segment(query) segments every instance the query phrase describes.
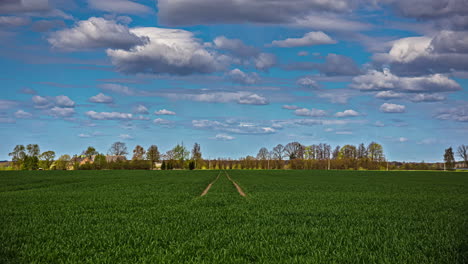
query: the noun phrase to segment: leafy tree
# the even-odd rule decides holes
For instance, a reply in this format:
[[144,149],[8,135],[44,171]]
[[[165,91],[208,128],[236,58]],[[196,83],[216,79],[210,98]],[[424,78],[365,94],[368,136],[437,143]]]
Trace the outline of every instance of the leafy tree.
[[153,169],[154,163],[160,160],[160,153],[157,146],[155,145],[153,145],[149,147],[146,153],[146,154],[147,159],[151,162],[151,169]]
[[188,159],[190,154],[188,150],[182,145],[177,144],[176,147],[175,146],[173,150],[174,154],[174,159],[179,161],[182,162]]
[[446,167],[446,168],[450,170],[454,168],[455,162],[454,155],[452,147],[447,148],[449,149],[445,149],[444,159]]
[[190,161],[189,164],[189,170],[194,170],[195,168],[195,161]]
[[167,168],[166,163],[164,160],[161,165],[161,170],[166,170]]
[[132,160],[143,160],[145,156],[146,152],[144,148],[139,145],[137,145],[133,151],[134,155],[133,154]]
[[383,151],[383,147],[379,144],[375,142],[371,142],[368,147],[367,150],[368,156],[370,160],[376,162],[380,162],[385,161],[385,159]]
[[201,148],[200,144],[196,143],[195,143],[192,150],[192,158],[194,162],[195,167],[194,169],[198,167],[196,166],[200,166],[200,161],[202,161],[202,155]]
[[94,147],[90,146],[84,151],[83,151],[82,155],[86,156],[88,158],[93,158],[91,157],[99,154]]
[[467,167],[468,169],[468,145],[462,145],[458,147],[457,152],[458,156],[463,159],[464,163],[465,163],[465,167]]
[[358,146],[357,153],[357,158],[361,159],[366,158],[367,158],[368,154],[367,152],[367,148],[365,147],[364,143],[362,143]]
[[31,156],[27,155],[24,159],[24,161],[22,165],[22,169],[25,170],[38,170],[39,166],[39,160],[37,156]]
[[111,155],[118,156],[126,156],[128,153],[127,148],[125,143],[121,142],[116,142],[112,144],[109,150],[109,154]]
[[28,153],[27,155],[31,157],[38,157],[40,154],[40,150],[39,145],[35,144],[29,144],[28,146],[27,144],[27,149]]
[[41,154],[39,158],[40,158],[41,164],[43,168],[48,170],[52,164],[55,157],[55,152],[53,151],[46,151]]
[[340,150],[339,157],[343,159],[355,159],[357,156],[357,150],[355,146],[351,145],[344,145]]
[[18,145],[14,148],[13,152],[9,153],[9,155],[10,157],[11,155],[13,164],[18,168],[20,168],[21,167],[25,157],[26,157],[25,149],[24,145]]
[[68,167],[69,162],[70,164],[71,157],[68,155],[62,155],[56,162],[56,169],[59,170],[66,170]]
[[107,168],[107,160],[105,155],[101,154],[97,154],[94,160],[94,165],[96,169],[101,170]]

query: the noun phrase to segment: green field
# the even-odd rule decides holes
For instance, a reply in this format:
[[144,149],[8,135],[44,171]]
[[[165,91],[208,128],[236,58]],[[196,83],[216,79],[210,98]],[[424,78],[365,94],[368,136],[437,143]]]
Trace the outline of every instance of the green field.
[[[420,172],[327,171],[245,171],[226,171],[248,196],[242,198],[224,172],[216,171],[68,171],[0,172],[0,263],[255,263],[468,263],[468,173]],[[201,192],[220,175],[205,197],[200,197]]]

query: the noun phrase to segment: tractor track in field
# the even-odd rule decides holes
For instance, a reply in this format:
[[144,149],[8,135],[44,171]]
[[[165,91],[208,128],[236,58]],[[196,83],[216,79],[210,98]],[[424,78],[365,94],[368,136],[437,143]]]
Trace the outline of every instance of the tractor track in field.
[[204,190],[200,196],[201,196],[201,197],[206,195],[214,183],[219,179],[221,172],[219,172],[218,176],[216,178],[213,182],[209,183],[207,187]]
[[246,197],[246,195],[238,184],[233,180],[232,179],[228,174],[226,171],[224,171],[226,176],[233,184],[237,190],[240,195],[244,197]]

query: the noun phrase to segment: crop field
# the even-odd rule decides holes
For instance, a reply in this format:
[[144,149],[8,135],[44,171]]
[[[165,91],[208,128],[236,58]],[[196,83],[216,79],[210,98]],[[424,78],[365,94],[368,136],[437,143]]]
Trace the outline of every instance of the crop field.
[[468,173],[434,172],[318,171],[268,171],[264,170],[214,171],[74,171],[0,172],[0,263],[439,263],[468,263]]

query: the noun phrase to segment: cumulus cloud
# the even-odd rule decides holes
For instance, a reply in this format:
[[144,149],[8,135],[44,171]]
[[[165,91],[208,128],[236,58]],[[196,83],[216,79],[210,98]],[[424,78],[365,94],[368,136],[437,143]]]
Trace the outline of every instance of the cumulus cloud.
[[361,74],[361,71],[359,67],[352,58],[342,55],[330,53],[326,57],[324,63],[303,62],[286,64],[282,66],[284,70],[306,71],[317,70],[323,74],[327,76],[352,76]]
[[30,113],[20,109],[21,110],[16,111],[14,114],[15,117],[19,119],[27,119],[32,118],[33,115]]
[[383,72],[372,70],[368,71],[366,74],[355,77],[350,87],[364,91],[380,91],[391,90],[408,93],[418,93],[448,92],[461,90],[461,86],[456,82],[441,74],[435,74],[418,77],[400,77],[393,74],[386,68]]
[[145,114],[143,115],[149,114],[148,108],[146,106],[142,105],[139,105],[135,107],[134,112],[138,114]]
[[18,103],[15,101],[8,100],[4,100],[0,99],[0,109],[3,110],[9,109],[15,107]]
[[96,95],[89,98],[89,101],[95,103],[101,103],[108,104],[113,103],[114,100],[113,99],[111,96],[108,96],[102,93],[100,93]]
[[176,115],[176,113],[172,111],[166,109],[163,109],[159,110],[153,113],[156,115]]
[[62,118],[69,117],[73,116],[75,114],[75,110],[74,108],[64,107],[58,107],[56,106],[48,110],[48,114],[51,116],[58,118]]
[[48,98],[37,95],[32,97],[32,100],[35,105],[35,108],[47,108],[53,105],[51,101]]
[[450,120],[460,122],[468,122],[468,105],[465,101],[465,104],[463,105],[439,110],[434,116],[434,118],[442,120]]
[[88,4],[90,8],[102,11],[114,13],[137,14],[141,14],[150,13],[152,10],[148,7],[144,5],[132,1],[126,0],[108,0],[104,1],[100,0],[88,0]]
[[416,102],[436,102],[443,101],[447,98],[446,97],[440,94],[417,94],[410,98],[411,101]]
[[113,112],[101,112],[89,111],[85,113],[89,118],[96,120],[128,120],[133,119],[133,115],[129,113]]
[[238,39],[231,39],[227,38],[224,36],[219,36],[214,39],[213,42],[216,48],[228,51],[237,56],[242,57],[253,57],[258,55],[260,51],[256,48],[251,46],[246,45],[242,40]]
[[298,84],[298,85],[304,88],[310,88],[315,89],[319,88],[319,86],[317,82],[313,79],[310,77],[306,77],[308,76],[300,78],[295,82]]
[[228,141],[233,140],[236,138],[227,134],[221,133],[222,134],[217,134],[214,138],[214,139],[224,141]]
[[226,0],[221,4],[216,0],[193,1],[189,0],[181,0],[177,1],[165,0],[160,0],[158,3],[158,18],[160,22],[166,25],[176,26],[185,25],[208,24],[218,23],[222,24],[243,23],[249,22],[258,23],[290,23],[296,18],[314,11],[346,11],[350,9],[351,5],[349,1],[341,0],[329,0],[331,1],[315,0],[305,1],[299,0],[281,1],[259,0],[255,1],[243,0]]
[[390,65],[392,71],[400,75],[420,75],[438,73],[449,73],[455,70],[464,71],[468,68],[468,31],[453,31],[443,30],[431,37],[425,36],[403,38],[393,42],[389,53],[379,53],[374,55],[374,61],[381,63]]
[[246,73],[237,68],[232,70],[227,74],[229,78],[229,79],[236,83],[245,84],[254,84],[258,82],[260,78],[257,73]]
[[292,110],[296,110],[300,108],[299,106],[293,105],[283,105],[282,107],[283,109]]
[[301,108],[300,109],[296,109],[294,113],[298,116],[302,116],[319,117],[326,116],[327,114],[327,112],[323,110],[317,109],[311,108],[313,109]]
[[262,105],[270,104],[269,103],[268,99],[260,95],[254,93],[241,91],[239,92],[219,92],[217,91],[213,92],[204,91],[197,93],[184,93],[186,94],[178,93],[168,93],[163,95],[167,97],[176,100],[187,100],[200,102],[221,103],[235,103],[241,104]]
[[175,122],[173,121],[160,118],[156,118],[158,119],[154,119],[153,122],[156,126],[157,125],[165,127],[170,127],[174,126]]
[[351,109],[348,110],[346,110],[342,112],[338,112],[334,115],[337,117],[353,117],[361,115],[356,111]]
[[46,11],[50,9],[49,2],[48,0],[9,0],[5,1],[0,1],[0,13],[14,13],[35,12],[39,12]]
[[392,91],[380,91],[382,92],[378,92],[375,96],[376,98],[385,100],[394,99],[399,99],[404,97],[404,95],[403,93],[399,93]]
[[55,48],[56,48],[68,51],[76,51],[93,49],[98,48],[110,48],[122,50],[128,49],[137,45],[144,45],[150,40],[145,36],[139,36],[129,30],[127,26],[119,24],[112,20],[108,20],[98,17],[92,17],[87,20],[77,22],[73,28],[64,29],[53,33],[48,39],[48,42]]
[[288,24],[292,26],[304,28],[311,29],[331,31],[339,31],[343,32],[350,31],[362,31],[371,29],[373,27],[369,24],[344,18],[342,14],[338,15],[329,13],[327,14],[323,13],[321,14],[316,13],[309,15],[295,18]]
[[277,40],[273,41],[271,45],[273,46],[280,47],[297,47],[310,46],[328,44],[334,44],[338,43],[329,36],[323,32],[322,31],[318,31],[316,32],[312,32],[306,33],[303,37],[299,38],[290,38],[283,40]]
[[55,99],[56,105],[60,107],[74,107],[76,103],[67,96],[63,95],[58,95],[60,96],[56,96]]
[[255,67],[260,70],[264,71],[268,71],[267,70],[275,65],[276,65],[276,57],[274,54],[266,53],[260,53],[255,59]]
[[110,92],[126,95],[131,96],[138,95],[138,93],[136,90],[123,85],[118,84],[106,83],[107,84],[102,84],[98,87],[100,87],[100,89]]
[[212,130],[238,134],[269,134],[277,132],[275,129],[269,126],[265,126],[261,124],[259,124],[248,122],[231,121],[227,122],[222,122],[210,120],[193,120],[192,125],[194,128]]
[[120,139],[125,140],[130,140],[134,139],[134,137],[128,134],[120,134],[119,137]]
[[120,49],[107,49],[107,54],[118,71],[135,74],[136,73],[169,74],[186,75],[194,73],[209,73],[223,69],[226,66],[228,59],[225,55],[220,55],[215,52],[206,49],[199,40],[195,39],[192,32],[178,29],[171,29],[150,27],[130,28],[130,33],[135,35],[139,38],[143,38],[148,40],[145,44],[138,45],[130,50]]
[[29,18],[12,16],[0,16],[0,27],[16,27],[28,25],[31,21]]
[[389,103],[385,103],[380,106],[380,111],[384,113],[403,113],[406,111],[406,107],[403,105],[393,104]]

